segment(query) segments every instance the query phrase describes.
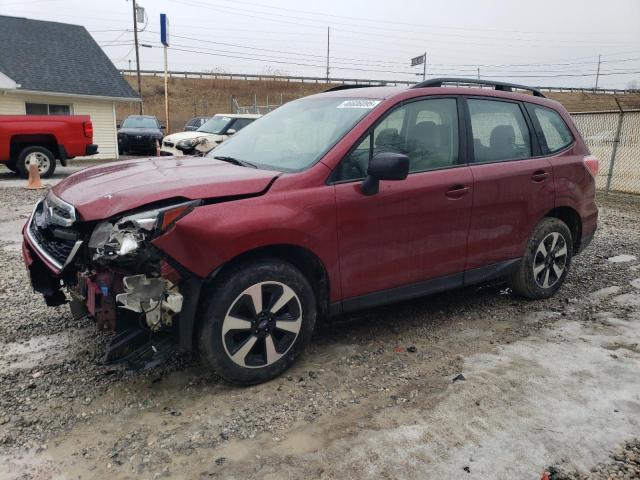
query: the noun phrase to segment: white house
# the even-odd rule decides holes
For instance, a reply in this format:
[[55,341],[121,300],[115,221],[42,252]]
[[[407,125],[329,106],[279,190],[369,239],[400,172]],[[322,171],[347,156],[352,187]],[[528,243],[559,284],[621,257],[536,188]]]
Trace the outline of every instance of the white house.
[[117,159],[116,102],[140,102],[138,95],[123,78],[110,60],[83,26],[0,15],[0,115],[45,114],[67,114],[90,115],[94,129],[94,143],[98,145],[99,157]]

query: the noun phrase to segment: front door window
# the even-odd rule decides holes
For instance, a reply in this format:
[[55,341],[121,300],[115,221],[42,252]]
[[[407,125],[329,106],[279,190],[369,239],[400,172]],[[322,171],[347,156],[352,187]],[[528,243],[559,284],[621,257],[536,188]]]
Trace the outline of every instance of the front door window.
[[410,158],[410,173],[445,168],[456,165],[458,161],[458,121],[456,100],[452,98],[422,100],[408,103],[391,111],[360,143],[342,162],[336,180],[343,181],[360,179],[365,177],[370,158],[377,153],[385,152],[402,153]]

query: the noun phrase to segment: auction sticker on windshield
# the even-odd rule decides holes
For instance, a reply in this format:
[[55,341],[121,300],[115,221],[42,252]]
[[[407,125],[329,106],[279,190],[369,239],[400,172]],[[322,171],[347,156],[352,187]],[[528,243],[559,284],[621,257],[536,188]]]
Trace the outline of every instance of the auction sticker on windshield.
[[371,109],[378,105],[382,101],[378,100],[362,99],[358,99],[356,100],[347,100],[338,105],[336,108],[346,108],[367,109]]

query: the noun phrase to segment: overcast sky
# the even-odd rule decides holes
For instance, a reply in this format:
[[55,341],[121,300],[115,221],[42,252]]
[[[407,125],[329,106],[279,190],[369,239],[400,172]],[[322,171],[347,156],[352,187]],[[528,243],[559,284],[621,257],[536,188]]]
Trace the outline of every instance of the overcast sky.
[[[533,2],[493,0],[336,0],[278,1],[256,0],[139,0],[147,12],[148,22],[140,38],[142,43],[155,46],[140,49],[142,69],[162,69],[162,51],[159,47],[159,13],[167,13],[170,19],[171,47],[169,51],[169,68],[173,70],[220,71],[235,73],[274,73],[315,76],[326,76],[327,27],[330,27],[330,76],[336,78],[357,78],[414,80],[422,77],[422,67],[410,67],[410,59],[427,51],[427,76],[476,76],[479,67],[481,77],[498,79],[540,86],[594,87],[598,56],[602,55],[600,87],[626,88],[634,81],[640,84],[640,0],[537,0]],[[131,0],[0,0],[0,14],[85,25],[119,69],[134,66]]]

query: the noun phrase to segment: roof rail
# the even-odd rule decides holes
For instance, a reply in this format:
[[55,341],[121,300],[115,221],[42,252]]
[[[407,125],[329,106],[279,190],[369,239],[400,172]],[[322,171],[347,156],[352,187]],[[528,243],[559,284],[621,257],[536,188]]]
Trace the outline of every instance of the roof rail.
[[328,92],[337,91],[356,88],[363,88],[376,87],[383,86],[385,85],[381,85],[353,84],[343,84],[341,85],[335,86],[324,91],[323,93]]
[[517,89],[529,91],[535,96],[539,97],[546,98],[544,94],[537,89],[532,87],[504,82],[499,81],[450,77],[443,77],[427,80],[416,84],[409,88],[441,87],[446,83],[450,84],[452,83],[460,85],[482,85],[493,86],[495,90],[502,91],[512,91],[514,88]]

